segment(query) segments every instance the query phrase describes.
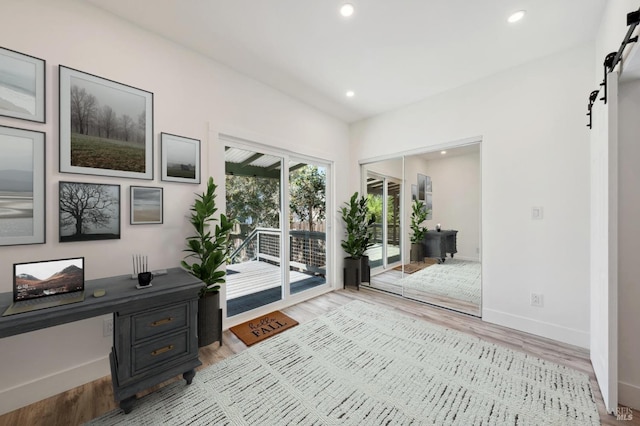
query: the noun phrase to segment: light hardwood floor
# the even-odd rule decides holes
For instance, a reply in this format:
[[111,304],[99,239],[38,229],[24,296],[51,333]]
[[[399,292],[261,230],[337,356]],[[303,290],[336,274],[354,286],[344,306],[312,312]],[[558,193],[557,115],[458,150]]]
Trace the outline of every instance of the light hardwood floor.
[[[283,310],[287,314],[302,323],[354,300],[360,300],[393,308],[400,312],[453,329],[474,335],[485,340],[571,367],[589,374],[603,425],[640,425],[640,412],[633,411],[633,421],[617,421],[615,417],[606,413],[589,358],[586,350],[499,326],[486,323],[477,318],[405,299],[386,293],[364,288],[359,291],[350,288],[329,293]],[[61,425],[67,426],[81,424],[117,407],[113,399],[110,376],[95,381],[30,405],[18,410],[0,416],[0,425],[12,426]],[[245,350],[246,346],[229,331],[224,332],[224,345],[220,348],[217,343],[200,349],[200,359],[204,368],[238,352]],[[198,380],[197,373],[194,380]]]

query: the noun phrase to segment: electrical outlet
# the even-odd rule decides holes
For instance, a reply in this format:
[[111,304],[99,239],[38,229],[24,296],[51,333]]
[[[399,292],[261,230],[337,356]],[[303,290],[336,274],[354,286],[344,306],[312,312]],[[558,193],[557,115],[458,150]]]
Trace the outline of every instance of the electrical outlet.
[[103,323],[103,337],[108,337],[112,335],[113,335],[113,319],[112,317],[110,318],[104,318]]
[[543,294],[531,293],[531,306],[538,307],[543,307]]

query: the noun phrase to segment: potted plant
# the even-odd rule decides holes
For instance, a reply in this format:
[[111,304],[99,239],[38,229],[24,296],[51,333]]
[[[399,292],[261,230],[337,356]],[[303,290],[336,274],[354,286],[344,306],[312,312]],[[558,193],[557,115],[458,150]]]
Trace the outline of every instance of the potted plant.
[[[228,244],[229,234],[235,224],[222,213],[218,219],[213,217],[217,210],[215,199],[215,191],[217,187],[212,177],[209,177],[206,191],[202,194],[197,194],[195,201],[190,209],[192,213],[189,220],[196,234],[186,238],[187,248],[183,250],[190,253],[181,261],[181,266],[204,283],[199,293],[198,326],[198,342],[200,347],[209,345],[215,341],[222,343],[222,336],[221,331],[222,321],[219,297],[220,284],[225,283],[226,271],[220,267],[226,263],[229,249]],[[213,227],[212,222],[220,221]]]
[[368,213],[366,198],[355,192],[350,199],[340,210],[341,215],[345,224],[346,238],[341,241],[341,247],[349,256],[345,258],[344,275],[344,285],[353,284],[358,288],[362,279],[362,258],[367,249],[372,245],[373,234],[371,227],[375,222],[375,215]]
[[419,200],[414,200],[412,207],[411,223],[410,226],[412,233],[410,237],[411,244],[410,261],[423,261],[424,259],[422,243],[428,227],[420,225],[426,220],[430,209],[426,209],[424,203]]

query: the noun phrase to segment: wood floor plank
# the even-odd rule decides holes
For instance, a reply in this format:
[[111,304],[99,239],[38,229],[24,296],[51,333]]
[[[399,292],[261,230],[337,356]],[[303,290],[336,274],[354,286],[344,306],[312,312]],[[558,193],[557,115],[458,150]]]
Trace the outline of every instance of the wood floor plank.
[[[617,421],[615,417],[606,413],[587,350],[485,322],[478,318],[406,299],[386,293],[365,288],[358,291],[353,288],[344,290],[334,291],[282,310],[287,314],[301,323],[309,321],[324,313],[355,300],[359,300],[395,309],[399,312],[452,329],[473,335],[479,338],[582,371],[589,375],[592,387],[595,392],[597,405],[603,425],[640,425],[640,412],[633,410],[633,421]],[[114,401],[111,386],[111,380],[108,376],[0,416],[0,426],[71,426],[81,424],[117,407]],[[224,334],[222,347],[217,343],[201,349],[199,356],[204,368],[242,351],[248,348],[237,337],[227,330]],[[166,383],[182,378],[178,377]],[[194,380],[198,380],[197,373]]]

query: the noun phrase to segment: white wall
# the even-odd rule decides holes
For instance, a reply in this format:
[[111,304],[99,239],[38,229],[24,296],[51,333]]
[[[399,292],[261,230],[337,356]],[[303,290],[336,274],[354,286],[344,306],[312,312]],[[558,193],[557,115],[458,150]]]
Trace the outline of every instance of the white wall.
[[[85,255],[88,279],[129,273],[131,253],[147,253],[152,269],[178,266],[186,236],[190,231],[186,216],[195,192],[203,192],[204,186],[160,182],[159,177],[159,142],[155,142],[155,180],[148,181],[64,174],[58,174],[58,92],[57,65],[61,64],[149,91],[154,92],[154,133],[167,132],[203,140],[202,180],[212,174],[218,183],[223,185],[224,171],[223,149],[217,139],[217,131],[223,131],[288,150],[334,161],[334,181],[343,182],[348,180],[348,130],[346,125],[243,75],[131,25],[82,2],[67,0],[4,0],[0,17],[0,36],[2,46],[47,60],[47,124],[40,124],[0,117],[0,124],[43,131],[47,133],[46,150],[46,245],[0,247],[0,292],[10,291],[13,262]],[[102,338],[102,317],[0,340],[0,414],[78,385],[109,374],[107,355],[111,347],[110,338]],[[120,184],[122,191],[122,240],[58,244],[57,184],[59,180]],[[164,225],[128,226],[128,189],[130,185],[164,186]],[[334,185],[336,200],[348,198],[347,185]],[[335,227],[334,240],[339,240],[341,228]],[[335,284],[339,264],[330,278]]]
[[458,252],[455,257],[466,260],[479,260],[480,232],[480,153],[474,153],[450,157],[444,157],[426,162],[423,173],[431,177],[433,185],[433,218],[425,222],[430,229],[435,229],[436,224],[440,223],[443,229],[457,229],[457,248]]
[[[418,149],[435,148],[448,142],[482,136],[482,146],[483,318],[488,321],[585,347],[589,344],[589,153],[585,111],[586,99],[593,83],[593,45],[585,45],[501,73],[398,110],[356,123],[351,126],[352,152],[359,159]],[[530,292],[543,293],[544,308],[530,307]],[[532,206],[543,206],[544,220],[531,220]]]

